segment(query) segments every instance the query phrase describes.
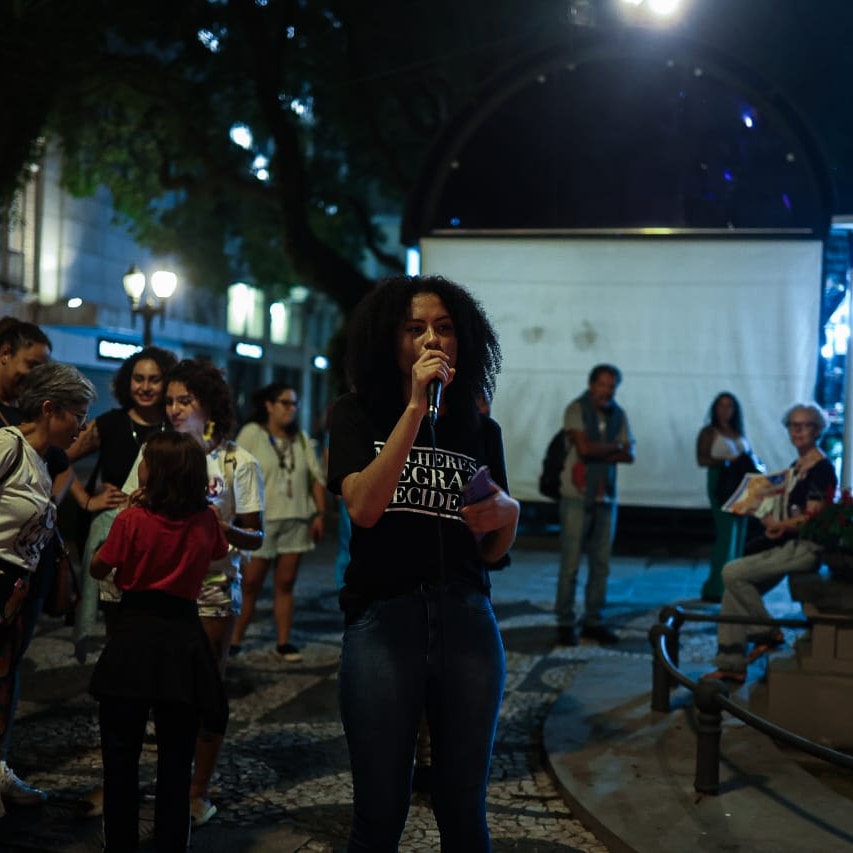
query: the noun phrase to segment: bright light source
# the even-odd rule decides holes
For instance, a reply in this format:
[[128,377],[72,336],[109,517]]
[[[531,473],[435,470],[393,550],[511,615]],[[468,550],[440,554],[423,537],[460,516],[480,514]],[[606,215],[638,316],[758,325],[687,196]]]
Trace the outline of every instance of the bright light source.
[[155,295],[160,299],[168,299],[174,294],[177,284],[177,275],[171,271],[159,270],[153,273],[151,279],[151,285]]
[[134,263],[123,277],[123,286],[127,295],[135,302],[139,300],[145,288],[146,279],[144,275]]
[[258,360],[263,358],[263,347],[259,345],[241,341],[235,343],[234,348],[235,354],[242,357]]
[[230,130],[229,135],[232,142],[245,150],[249,150],[252,146],[253,142],[253,137],[250,128],[244,124],[234,124]]
[[421,268],[421,257],[419,249],[411,247],[406,249],[406,274],[412,276],[420,274]]
[[78,297],[73,297],[68,299],[66,304],[69,309],[75,309],[80,308],[83,304],[82,298]]
[[142,349],[141,345],[105,339],[98,339],[97,354],[99,358],[114,360],[125,360]]
[[254,159],[251,169],[254,175],[261,181],[268,181],[270,176],[268,168],[269,164],[269,158],[259,153]]
[[313,364],[314,368],[320,370],[324,370],[328,369],[329,365],[328,358],[323,355],[316,355],[313,360]]
[[656,24],[671,23],[683,10],[683,0],[621,0],[621,5],[623,9],[623,15],[631,22],[637,24]]
[[310,291],[308,287],[301,285],[295,285],[290,288],[290,298],[293,303],[304,303],[310,297]]
[[671,17],[679,11],[681,4],[681,0],[648,0],[649,9],[651,13],[661,18]]

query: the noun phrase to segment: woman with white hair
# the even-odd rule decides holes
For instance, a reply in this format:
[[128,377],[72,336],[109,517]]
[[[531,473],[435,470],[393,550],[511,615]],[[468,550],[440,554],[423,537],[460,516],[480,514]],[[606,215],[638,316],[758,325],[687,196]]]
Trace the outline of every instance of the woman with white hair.
[[[0,429],[0,674],[0,737],[8,726],[13,687],[22,653],[24,631],[22,609],[29,593],[31,580],[38,564],[41,551],[53,534],[56,521],[56,507],[51,498],[52,483],[45,459],[49,447],[67,449],[82,430],[87,419],[89,406],[96,396],[93,384],[74,367],[56,362],[49,362],[32,368],[22,381],[18,398],[21,424]],[[4,812],[0,799],[0,816]]]
[[[789,408],[782,419],[798,457],[791,466],[791,476],[785,496],[781,520],[769,514],[761,519],[765,531],[756,548],[751,542],[747,547],[748,556],[729,562],[723,569],[724,590],[720,614],[770,619],[761,597],[791,573],[804,573],[818,570],[821,560],[821,548],[816,543],[798,539],[799,528],[834,498],[838,480],[833,465],[817,445],[828,424],[827,417],[816,403],[797,403]],[[781,631],[760,625],[718,623],[718,652],[714,662],[718,669],[703,678],[742,683],[746,680],[747,664],[785,642]]]

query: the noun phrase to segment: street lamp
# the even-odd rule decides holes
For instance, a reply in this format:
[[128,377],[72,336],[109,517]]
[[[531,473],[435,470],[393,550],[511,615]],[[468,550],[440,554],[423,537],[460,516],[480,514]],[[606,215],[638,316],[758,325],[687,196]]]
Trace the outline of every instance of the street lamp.
[[144,325],[143,340],[144,347],[148,347],[152,344],[151,329],[151,324],[153,317],[158,315],[165,316],[166,301],[174,294],[177,284],[177,276],[172,272],[160,270],[153,273],[150,280],[150,286],[146,287],[146,277],[134,263],[123,277],[124,289],[130,301],[131,312],[134,317],[138,314],[142,316]]

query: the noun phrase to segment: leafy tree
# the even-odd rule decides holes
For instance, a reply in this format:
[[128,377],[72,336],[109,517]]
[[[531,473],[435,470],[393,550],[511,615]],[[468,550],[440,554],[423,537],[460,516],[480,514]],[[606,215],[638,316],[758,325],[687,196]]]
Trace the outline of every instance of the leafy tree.
[[[492,74],[502,72],[545,46],[570,41],[588,11],[616,39],[620,28],[604,11],[614,8],[613,0],[489,0],[324,0],[122,0],[6,0],[0,10],[0,72],[4,72],[0,109],[5,131],[0,136],[0,195],[6,195],[47,129],[64,147],[67,187],[82,195],[104,184],[138,240],[156,250],[179,253],[196,284],[221,289],[236,277],[249,276],[276,296],[294,283],[311,284],[349,310],[371,284],[358,270],[363,251],[372,251],[390,271],[400,268],[371,223],[373,213],[401,209],[431,140]],[[841,0],[823,0],[819,7],[835,25],[817,24],[812,6],[795,0],[695,0],[681,33],[729,51],[787,89],[803,107],[817,85],[822,106],[830,104],[832,88],[818,85],[829,70],[846,68],[846,9]],[[813,115],[813,124],[836,165],[849,161],[850,116],[838,109]],[[235,123],[251,129],[252,146],[243,149],[228,137]],[[825,52],[818,38],[797,38],[805,24],[820,28],[831,47]],[[266,158],[267,180],[258,179],[258,156]]]
[[[39,100],[50,131],[63,143],[66,187],[82,196],[102,185],[111,190],[114,206],[139,241],[155,250],[180,253],[194,282],[217,289],[246,274],[275,294],[296,282],[312,284],[349,310],[370,286],[357,265],[367,248],[391,271],[401,264],[384,246],[372,222],[373,213],[400,209],[429,141],[487,73],[530,48],[543,24],[531,25],[510,0],[496,0],[486,16],[478,3],[335,0],[320,4],[297,0],[189,0],[179,2],[127,0],[109,7],[91,5],[86,60],[73,65],[64,54],[54,71],[55,92]],[[230,140],[229,131],[237,123],[251,130],[252,144],[245,150]],[[259,161],[269,176],[260,180]]]

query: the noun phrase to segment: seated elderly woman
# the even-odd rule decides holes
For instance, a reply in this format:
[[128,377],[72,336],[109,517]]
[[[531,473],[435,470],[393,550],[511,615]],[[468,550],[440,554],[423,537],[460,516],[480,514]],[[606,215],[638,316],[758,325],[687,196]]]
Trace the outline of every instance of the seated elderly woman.
[[[56,521],[56,508],[51,498],[52,483],[44,458],[50,446],[67,449],[82,430],[87,419],[89,406],[96,396],[92,383],[71,366],[55,362],[35,366],[23,380],[18,399],[22,424],[0,429],[0,737],[5,733],[9,720],[12,692],[23,646],[23,630],[22,609],[30,589],[30,582],[38,565],[40,552],[53,534]],[[4,813],[0,799],[0,817]]]
[[[790,440],[798,455],[792,466],[790,482],[784,498],[781,520],[769,514],[761,519],[764,528],[763,537],[747,546],[748,556],[729,562],[723,569],[724,592],[721,605],[721,615],[734,615],[769,619],[762,597],[790,573],[803,573],[818,570],[821,560],[821,549],[816,543],[798,539],[798,529],[812,515],[833,499],[837,484],[834,467],[817,445],[828,423],[824,412],[815,403],[797,403],[787,411],[782,422],[787,427]],[[767,626],[718,623],[718,652],[714,661],[718,669],[703,678],[743,683],[746,678],[746,665],[785,641],[782,633]]]

